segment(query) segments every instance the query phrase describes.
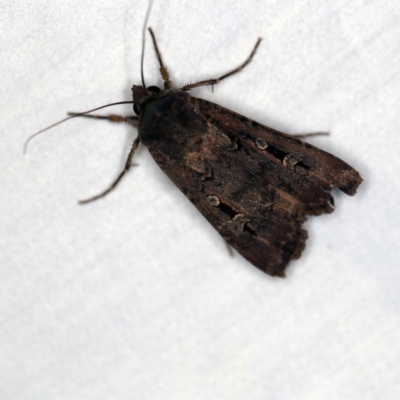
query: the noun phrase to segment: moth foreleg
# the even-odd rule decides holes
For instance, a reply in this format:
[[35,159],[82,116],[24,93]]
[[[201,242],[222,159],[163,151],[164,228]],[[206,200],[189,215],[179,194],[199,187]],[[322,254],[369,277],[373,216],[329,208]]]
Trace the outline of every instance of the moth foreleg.
[[138,116],[126,116],[126,117],[114,114],[107,115],[87,114],[82,115],[81,113],[69,112],[68,113],[69,116],[76,116],[88,118],[97,119],[107,120],[111,122],[120,123],[127,123],[136,126],[135,122],[138,120]]
[[164,82],[164,88],[167,89],[171,87],[171,83],[167,69],[163,64],[162,57],[158,47],[156,39],[151,27],[148,28],[148,29],[151,35],[156,55],[160,65],[160,73]]
[[125,164],[124,168],[120,173],[113,183],[111,184],[109,188],[97,195],[92,197],[85,200],[81,200],[80,199],[79,204],[85,204],[101,198],[108,194],[109,193],[116,187],[123,177],[129,170],[132,165],[132,160],[134,155],[138,148],[140,141],[139,137],[137,137],[134,141]]
[[180,89],[187,91],[197,87],[209,85],[213,86],[213,85],[217,84],[226,78],[239,72],[247,65],[249,64],[255,54],[258,47],[262,39],[260,38],[259,37],[251,53],[247,59],[240,66],[216,79],[212,79],[200,81],[195,83],[186,85]]

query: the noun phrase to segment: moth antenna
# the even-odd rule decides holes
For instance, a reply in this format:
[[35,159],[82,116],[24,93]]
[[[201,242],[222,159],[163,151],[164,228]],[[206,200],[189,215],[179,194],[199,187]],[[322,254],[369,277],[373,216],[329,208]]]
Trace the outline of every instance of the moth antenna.
[[143,26],[142,37],[142,45],[141,64],[141,78],[143,87],[146,88],[144,77],[144,73],[143,73],[145,47],[145,38],[146,30],[153,2],[152,0],[149,0],[149,3],[144,22]]
[[43,129],[31,135],[25,142],[23,149],[23,154],[26,154],[27,148],[29,143],[33,138],[46,131],[70,119],[78,117],[104,108],[116,105],[127,104],[133,104],[133,101],[122,101],[124,102],[111,103],[91,110],[67,117]]

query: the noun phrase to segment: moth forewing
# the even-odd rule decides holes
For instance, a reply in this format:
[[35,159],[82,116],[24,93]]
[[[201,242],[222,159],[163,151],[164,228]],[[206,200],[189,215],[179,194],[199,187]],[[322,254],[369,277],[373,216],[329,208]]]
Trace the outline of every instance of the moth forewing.
[[284,277],[284,270],[289,261],[299,257],[305,245],[307,234],[301,227],[307,215],[333,211],[330,192],[333,187],[338,187],[346,193],[353,194],[361,181],[359,174],[347,164],[330,154],[302,141],[262,125],[211,102],[193,97],[184,91],[176,90],[154,96],[145,106],[139,117],[139,133],[142,143],[147,146],[152,156],[161,168],[209,221],[229,244],[256,266],[271,275]]

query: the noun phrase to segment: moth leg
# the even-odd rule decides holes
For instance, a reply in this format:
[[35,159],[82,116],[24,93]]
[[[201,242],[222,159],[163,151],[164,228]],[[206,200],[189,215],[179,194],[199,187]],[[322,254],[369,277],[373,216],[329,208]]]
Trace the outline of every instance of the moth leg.
[[311,137],[318,136],[328,136],[331,134],[328,132],[313,132],[309,133],[299,134],[291,135],[292,137],[301,138]]
[[187,91],[197,87],[209,85],[213,86],[213,85],[217,84],[226,78],[235,74],[239,72],[246,66],[249,64],[255,54],[258,47],[262,39],[260,38],[259,37],[251,53],[247,59],[246,58],[245,62],[235,69],[225,74],[218,78],[200,81],[195,83],[186,85],[180,89]]
[[162,58],[156,40],[155,36],[150,26],[148,29],[151,35],[156,55],[160,65],[160,72],[161,76],[164,81],[164,88],[167,89],[171,87],[171,83],[170,79],[169,74],[166,67],[163,64]]
[[133,125],[137,125],[134,123],[138,120],[138,116],[128,116],[126,117],[118,115],[113,114],[107,115],[87,114],[81,115],[81,113],[72,112],[68,112],[69,117],[70,116],[79,116],[87,118],[98,119],[106,120],[117,123],[127,123]]
[[125,164],[124,168],[120,173],[113,183],[111,184],[109,188],[97,195],[92,197],[85,200],[81,200],[77,203],[81,204],[85,204],[101,198],[103,197],[112,191],[117,185],[121,180],[123,177],[129,170],[132,165],[132,160],[134,155],[138,148],[140,141],[139,137],[137,137],[134,141]]

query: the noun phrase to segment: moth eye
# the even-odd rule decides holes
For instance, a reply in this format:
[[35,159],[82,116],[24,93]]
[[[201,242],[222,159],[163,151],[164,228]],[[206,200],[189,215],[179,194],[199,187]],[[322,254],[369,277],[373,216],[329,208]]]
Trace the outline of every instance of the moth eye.
[[135,105],[134,104],[133,109],[136,115],[139,115],[139,110],[137,106]]
[[149,86],[151,87],[147,87],[147,91],[148,90],[154,93],[160,93],[161,91],[161,89],[155,86]]

